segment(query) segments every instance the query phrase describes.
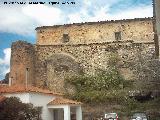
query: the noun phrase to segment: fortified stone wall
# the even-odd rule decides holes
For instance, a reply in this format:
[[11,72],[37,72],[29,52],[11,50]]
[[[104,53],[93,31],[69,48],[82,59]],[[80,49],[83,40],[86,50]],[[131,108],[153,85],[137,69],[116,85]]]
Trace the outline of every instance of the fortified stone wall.
[[[65,25],[49,26],[39,27],[35,30],[37,30],[37,45],[49,45],[70,44],[85,44],[96,43],[111,42],[119,40],[120,41],[125,41],[132,40],[135,42],[141,42],[139,43],[146,42],[152,42],[153,38],[153,27],[152,18],[141,18],[139,19],[120,20],[110,21],[99,22],[81,23],[71,24]],[[118,36],[121,38],[116,39],[116,35],[118,38]]]
[[34,67],[35,61],[34,62],[35,53],[35,49],[33,45],[29,43],[22,41],[19,41],[12,43],[11,52],[11,62],[10,77],[12,80],[12,84],[25,84],[26,76],[26,68],[29,68],[28,75],[28,81],[27,79],[28,84],[33,85],[35,81],[35,77],[34,74],[35,74],[34,70],[35,66]]
[[[86,45],[37,45],[36,48],[36,66],[35,64],[36,72],[36,76],[37,84],[38,86],[42,86],[47,85],[50,89],[61,92],[64,92],[64,77],[70,73],[70,71],[76,71],[73,73],[80,73],[79,69],[83,70],[84,73],[89,74],[94,74],[98,69],[102,69],[104,70],[108,68],[108,58],[112,55],[113,51],[114,53],[118,53],[120,61],[119,62],[119,66],[122,73],[126,79],[134,79],[134,76],[135,77],[133,73],[129,68],[130,68],[129,63],[130,63],[136,60],[138,56],[138,54],[147,54],[151,56],[149,57],[153,57],[154,47],[154,43],[133,43],[133,41],[126,41],[128,42],[102,43],[94,43]],[[48,59],[50,60],[52,57],[57,60],[58,61],[56,61],[52,59],[52,63],[51,65],[49,61],[48,63]],[[71,59],[71,62],[69,62],[69,59]]]
[[37,28],[37,44],[35,45],[20,41],[13,43],[12,47],[11,62],[11,71],[10,78],[11,76],[14,84],[24,84],[26,75],[26,68],[29,68],[29,73],[28,84],[34,84],[40,87],[46,87],[57,92],[65,92],[65,88],[64,77],[82,73],[91,74],[95,74],[96,71],[100,69],[106,70],[108,67],[108,59],[113,53],[117,53],[120,60],[119,63],[119,67],[121,71],[125,78],[129,80],[135,77],[132,70],[130,70],[130,63],[138,58],[138,54],[146,54],[153,58],[154,52],[153,27],[152,20],[151,18],[144,18],[142,19],[110,21],[90,23],[85,23],[68,25],[64,25],[45,27],[41,27]]

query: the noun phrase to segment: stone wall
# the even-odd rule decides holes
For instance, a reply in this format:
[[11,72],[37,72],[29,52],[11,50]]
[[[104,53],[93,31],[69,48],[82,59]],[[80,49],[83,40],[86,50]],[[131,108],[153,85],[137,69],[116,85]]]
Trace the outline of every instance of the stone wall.
[[[119,58],[118,66],[120,70],[126,79],[130,80],[135,78],[133,71],[130,68],[131,63],[137,59],[139,53],[150,55],[150,57],[153,57],[154,53],[153,26],[151,18],[140,18],[142,19],[122,20],[110,21],[86,23],[80,23],[68,25],[62,25],[50,27],[41,27],[37,28],[37,44],[33,45],[25,42],[19,41],[12,44],[11,65],[11,69],[10,78],[11,76],[14,84],[25,84],[26,74],[26,68],[29,68],[29,73],[28,84],[34,84],[40,87],[44,87],[48,88],[57,92],[65,92],[64,85],[65,87],[64,79],[65,77],[77,74],[81,74],[82,72],[86,74],[95,74],[96,71],[100,69],[107,70],[108,68],[108,60],[113,53],[117,53]],[[120,32],[121,36],[121,39],[115,40],[115,32]]]
[[35,61],[34,60],[35,54],[35,50],[33,45],[29,43],[22,41],[17,41],[12,44],[11,51],[11,64],[10,69],[11,67],[10,73],[10,77],[12,80],[12,84],[25,84],[26,76],[26,68],[29,68],[28,74],[28,78],[27,82],[29,85],[33,85],[35,81],[35,79],[34,74],[35,74],[34,70],[35,66],[34,68]]
[[[108,68],[108,59],[112,54],[113,53],[118,53],[118,56],[120,60],[119,63],[119,67],[122,73],[126,79],[134,79],[135,76],[134,76],[133,72],[129,69],[131,64],[130,63],[137,59],[139,53],[146,54],[150,55],[150,57],[153,57],[154,49],[154,44],[153,42],[149,43],[133,43],[133,41],[125,41],[123,42],[118,42],[98,43],[94,43],[86,45],[87,44],[71,45],[37,45],[36,48],[36,65],[35,67],[36,71],[36,75],[37,85],[40,86],[45,86],[43,85],[49,86],[50,89],[61,92],[64,92],[63,85],[64,87],[64,77],[74,69],[75,73],[79,73],[81,72],[76,70],[78,69],[82,69],[84,73],[89,74],[94,74],[97,70],[102,69],[104,70]],[[56,62],[52,59],[51,58],[56,55],[60,57],[56,57]],[[51,65],[49,61],[47,60],[52,60],[52,64]],[[63,60],[62,60],[58,58],[63,58]],[[57,68],[61,70],[57,71]],[[65,57],[61,57],[62,55]],[[62,71],[61,69],[62,66]],[[66,70],[67,67],[67,72]],[[50,73],[52,74],[47,74]]]
[[146,42],[152,42],[153,38],[153,27],[152,18],[142,18],[138,19],[120,20],[112,21],[96,22],[84,23],[80,23],[63,25],[51,26],[39,27],[35,30],[37,30],[37,45],[49,45],[70,44],[84,44],[97,43],[110,42],[117,41],[115,37],[116,33],[120,32],[121,36],[120,42],[121,40],[124,41],[132,40],[135,42],[141,42],[139,43]]

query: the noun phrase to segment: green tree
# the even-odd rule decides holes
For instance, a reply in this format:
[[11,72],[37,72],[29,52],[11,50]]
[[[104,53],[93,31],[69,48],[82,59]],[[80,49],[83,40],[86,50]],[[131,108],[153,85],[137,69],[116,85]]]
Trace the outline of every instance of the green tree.
[[14,97],[11,97],[6,99],[0,103],[0,120],[41,120],[41,108],[39,107],[33,107],[33,105],[31,104],[26,104],[21,102],[18,98]]
[[9,82],[9,73],[6,73],[5,78],[2,80],[1,81],[2,84],[8,84]]

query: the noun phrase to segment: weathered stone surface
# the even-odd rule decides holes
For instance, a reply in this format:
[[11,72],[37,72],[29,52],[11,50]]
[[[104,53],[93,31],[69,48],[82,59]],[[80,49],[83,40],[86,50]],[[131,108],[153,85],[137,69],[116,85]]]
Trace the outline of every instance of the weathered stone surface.
[[[84,73],[89,74],[94,74],[98,69],[102,69],[104,70],[108,68],[108,59],[112,52],[116,52],[119,54],[120,62],[121,62],[120,67],[122,73],[126,79],[134,79],[134,73],[133,75],[129,68],[132,62],[136,59],[139,52],[146,54],[148,54],[147,51],[154,49],[154,44],[150,44],[150,43],[143,44],[139,43],[140,44],[128,43],[105,43],[103,44],[96,44],[82,45],[76,46],[78,45],[56,46],[39,46],[41,45],[36,46],[37,56],[38,62],[36,62],[36,74],[37,72],[36,79],[43,81],[44,80],[48,80],[47,77],[49,77],[47,73],[47,71],[52,69],[53,67],[52,73],[54,73],[54,66],[58,66],[62,62],[58,61],[57,60],[56,65],[48,66],[47,67],[47,63],[48,59],[55,54],[62,53],[70,54],[70,56],[74,56],[76,62],[79,63],[81,69],[82,68]],[[65,75],[64,74],[62,71],[59,78],[63,79]],[[39,81],[38,84],[42,83]],[[65,60],[66,59],[62,60],[65,61]]]
[[70,55],[61,53],[57,53],[59,54],[54,54],[49,58],[46,60],[47,68],[46,75],[47,73],[47,86],[51,89],[56,91],[60,91],[64,90],[64,81],[63,83],[64,77],[65,77],[79,74],[81,71],[81,69],[78,63],[76,62],[74,57]]
[[[147,18],[143,19],[139,19],[119,21],[111,21],[91,23],[78,24],[59,26],[47,27],[43,27],[37,28],[37,45],[32,45],[25,42],[19,41],[12,44],[11,67],[11,72],[10,77],[13,77],[13,83],[24,84],[25,82],[25,71],[28,66],[29,68],[29,77],[28,84],[34,84],[40,87],[46,87],[55,91],[60,92],[65,92],[64,86],[64,77],[69,76],[83,72],[87,74],[95,74],[96,70],[101,69],[105,70],[108,69],[108,59],[112,53],[118,53],[119,61],[119,68],[126,79],[134,79],[134,75],[130,67],[135,59],[137,59],[139,53],[143,54],[147,54],[149,57],[153,57],[154,53],[153,28],[152,18]],[[115,32],[121,32],[121,40],[115,40]],[[68,41],[63,41],[64,37],[66,37]]]
[[[111,42],[116,41],[115,38],[115,32],[121,32],[121,40],[123,41],[132,40],[135,42],[152,42],[153,38],[153,28],[152,19],[150,18],[142,18],[140,19],[122,20],[112,21],[96,22],[76,24],[66,25],[54,26],[44,27],[40,27],[36,29],[37,31],[37,44],[40,45],[50,45],[69,44],[85,44],[96,43]],[[67,42],[67,43],[63,41],[63,34],[68,34],[69,38],[69,42]]]
[[12,79],[12,84],[25,84],[26,76],[26,68],[29,68],[28,78],[27,83],[33,85],[35,82],[35,77],[34,73],[35,74],[34,70],[35,68],[34,63],[35,65],[35,50],[33,45],[29,43],[22,41],[17,41],[12,44],[11,51],[11,67],[10,76]]

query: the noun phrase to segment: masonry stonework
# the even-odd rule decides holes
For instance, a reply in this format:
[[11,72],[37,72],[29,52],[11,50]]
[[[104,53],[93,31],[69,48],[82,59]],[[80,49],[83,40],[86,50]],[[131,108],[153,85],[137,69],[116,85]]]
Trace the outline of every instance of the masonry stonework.
[[[96,70],[101,69],[106,70],[108,67],[108,59],[112,53],[118,53],[120,59],[119,63],[120,69],[125,78],[129,80],[135,77],[128,63],[133,61],[137,58],[139,53],[148,55],[153,58],[154,52],[154,42],[153,38],[154,36],[153,29],[152,18],[143,18],[141,19],[123,20],[88,23],[82,23],[67,25],[40,27],[37,28],[37,41],[36,45],[32,45],[27,43],[19,42],[13,44],[12,47],[11,70],[11,76],[13,77],[13,81],[19,83],[24,83],[25,75],[25,68],[28,67],[30,68],[29,74],[30,80],[29,84],[34,84],[40,87],[46,87],[57,92],[65,92],[64,84],[64,77],[82,73],[91,74],[95,74]],[[116,39],[116,34],[118,34],[119,39]]]
[[85,44],[96,43],[111,42],[116,41],[115,38],[115,33],[117,32],[121,32],[121,40],[124,41],[130,40],[134,40],[134,42],[152,42],[154,34],[153,33],[153,28],[152,19],[150,18],[144,18],[140,19],[121,20],[111,21],[85,23],[74,24],[54,26],[40,27],[37,28],[37,45],[52,45],[67,44],[63,42],[63,34],[67,34],[69,37],[69,42],[66,43],[68,44]]
[[35,65],[34,67],[35,61],[34,62],[35,58],[35,49],[33,45],[29,43],[21,41],[17,41],[17,42],[12,43],[11,60],[10,77],[12,80],[12,84],[25,84],[26,80],[26,70],[28,67],[29,71],[27,80],[28,84],[30,84],[34,85],[35,81],[35,71],[34,73]]

